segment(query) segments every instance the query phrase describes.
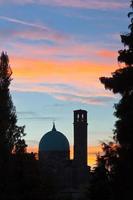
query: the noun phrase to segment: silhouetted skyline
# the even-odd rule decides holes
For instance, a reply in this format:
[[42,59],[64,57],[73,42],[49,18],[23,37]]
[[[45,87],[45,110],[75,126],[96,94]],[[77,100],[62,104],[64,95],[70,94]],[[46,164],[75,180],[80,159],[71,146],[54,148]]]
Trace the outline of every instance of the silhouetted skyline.
[[[133,144],[133,30],[133,0],[127,3],[125,0],[117,1],[112,0],[108,2],[105,0],[101,2],[97,0],[73,0],[65,2],[64,0],[46,0],[34,1],[24,0],[23,2],[11,0],[7,3],[0,0],[0,4],[4,12],[0,16],[0,23],[1,27],[0,34],[1,45],[0,66],[0,200],[11,199],[15,200],[17,199],[60,200],[64,199],[79,200],[119,200],[132,199],[132,186],[133,164],[132,160]],[[123,15],[125,11],[129,21],[124,28],[125,24]],[[125,31],[118,34],[120,27]],[[118,35],[119,35],[121,46],[119,45]],[[130,10],[127,11],[127,5]],[[11,16],[5,16],[6,13]],[[13,8],[14,12],[10,12]],[[89,21],[89,25],[85,23]]]
[[67,2],[63,0],[58,2],[54,1],[39,1],[43,4],[37,2],[33,4],[26,0],[20,3],[20,1],[9,0],[8,3],[5,1],[0,1],[1,10],[0,19],[0,36],[1,50],[7,51],[10,59],[10,64],[13,71],[13,80],[11,86],[13,100],[17,110],[18,120],[20,125],[26,124],[26,140],[28,144],[34,147],[38,147],[38,142],[41,135],[51,128],[52,121],[55,120],[57,125],[64,134],[68,137],[71,146],[73,145],[72,132],[73,134],[72,115],[72,111],[78,108],[84,109],[88,111],[89,137],[89,142],[90,148],[95,150],[100,140],[110,139],[115,119],[112,114],[113,112],[113,105],[117,100],[112,93],[105,91],[102,85],[99,81],[99,77],[108,75],[118,67],[117,60],[117,51],[121,48],[120,37],[120,33],[127,30],[128,19],[126,16],[129,10],[129,2],[126,0],[116,2],[112,0],[102,2],[94,0],[82,1],[71,0],[71,5]]

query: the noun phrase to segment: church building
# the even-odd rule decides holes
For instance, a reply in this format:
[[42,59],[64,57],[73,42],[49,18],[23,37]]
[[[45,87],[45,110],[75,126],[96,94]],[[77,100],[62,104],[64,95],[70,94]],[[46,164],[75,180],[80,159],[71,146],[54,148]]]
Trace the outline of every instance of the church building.
[[89,184],[89,173],[90,173],[89,169],[90,169],[88,165],[87,164],[87,158],[88,154],[87,149],[87,125],[88,127],[87,118],[87,111],[85,110],[75,110],[74,113],[74,124],[73,122],[74,130],[74,157],[72,161],[70,158],[70,147],[69,142],[65,135],[62,133],[56,130],[55,124],[53,124],[53,126],[52,130],[45,134],[44,135],[41,139],[39,145],[39,158],[40,168],[42,172],[43,175],[55,177],[54,178],[59,187],[62,191],[66,189],[67,190],[71,189],[84,187]]

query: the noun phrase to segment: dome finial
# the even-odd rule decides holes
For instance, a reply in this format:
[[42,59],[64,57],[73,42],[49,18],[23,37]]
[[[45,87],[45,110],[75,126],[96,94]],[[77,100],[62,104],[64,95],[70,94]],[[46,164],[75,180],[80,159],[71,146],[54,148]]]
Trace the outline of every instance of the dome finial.
[[55,122],[53,122],[53,126],[52,131],[56,131],[55,124]]

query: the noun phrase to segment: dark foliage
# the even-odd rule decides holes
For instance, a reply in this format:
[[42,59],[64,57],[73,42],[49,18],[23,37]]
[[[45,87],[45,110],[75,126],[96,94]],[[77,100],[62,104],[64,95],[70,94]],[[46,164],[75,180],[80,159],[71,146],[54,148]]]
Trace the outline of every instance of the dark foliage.
[[5,160],[6,159],[8,160],[13,150],[15,150],[17,153],[18,151],[17,149],[19,148],[19,153],[20,151],[20,147],[23,152],[26,146],[24,139],[23,142],[22,140],[23,144],[22,146],[22,142],[20,146],[20,142],[22,138],[25,134],[24,131],[24,127],[19,127],[16,125],[17,121],[17,119],[15,107],[13,104],[9,89],[10,84],[12,79],[11,78],[12,72],[9,63],[9,59],[7,54],[3,52],[2,53],[0,57],[0,158],[1,162]]
[[[114,196],[111,198],[116,199],[120,199],[122,200],[129,199],[130,195],[132,196],[132,189],[133,164],[132,160],[133,146],[133,16],[133,12],[129,12],[127,16],[131,18],[131,23],[129,27],[130,32],[124,35],[121,35],[121,40],[124,45],[125,49],[118,51],[119,55],[118,57],[118,61],[120,64],[121,68],[112,73],[112,77],[101,77],[100,80],[103,85],[104,83],[105,89],[111,90],[114,94],[118,93],[121,97],[120,101],[114,106],[115,110],[114,114],[118,119],[115,124],[114,135],[114,141],[117,147],[114,155],[112,151],[113,147],[108,155],[108,150],[109,146],[106,144],[108,148],[105,149],[104,159],[106,164],[107,169],[109,170],[110,178],[112,185],[112,189]],[[131,1],[131,7],[133,10],[133,1]],[[113,156],[113,161],[112,159]]]
[[16,155],[24,154],[26,150],[26,146],[25,141],[22,136],[25,136],[24,130],[24,126],[18,126],[16,125],[17,121],[16,110],[14,105],[13,104],[9,89],[10,84],[12,79],[11,78],[12,72],[9,63],[9,59],[7,54],[3,52],[2,53],[0,57],[0,200],[5,194],[9,199],[10,195],[8,197],[8,188],[10,188],[11,189],[14,183],[15,182],[11,183],[11,179],[12,181],[13,179],[12,175],[13,173],[12,169],[16,162],[13,160],[13,156],[18,156]]
[[97,200],[101,199],[104,200],[111,199],[111,189],[109,179],[109,174],[107,169],[106,168],[106,159],[103,157],[99,155],[97,155],[97,165],[94,169],[92,173],[92,175],[90,183],[90,189],[89,187],[90,192],[89,196],[91,200]]

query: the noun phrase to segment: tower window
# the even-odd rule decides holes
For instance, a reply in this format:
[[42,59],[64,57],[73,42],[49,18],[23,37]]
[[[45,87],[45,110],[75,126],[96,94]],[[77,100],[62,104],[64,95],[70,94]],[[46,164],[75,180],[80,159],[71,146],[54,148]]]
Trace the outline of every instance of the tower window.
[[82,114],[82,121],[84,121],[84,114]]
[[78,122],[80,117],[78,113],[77,116],[77,122]]

